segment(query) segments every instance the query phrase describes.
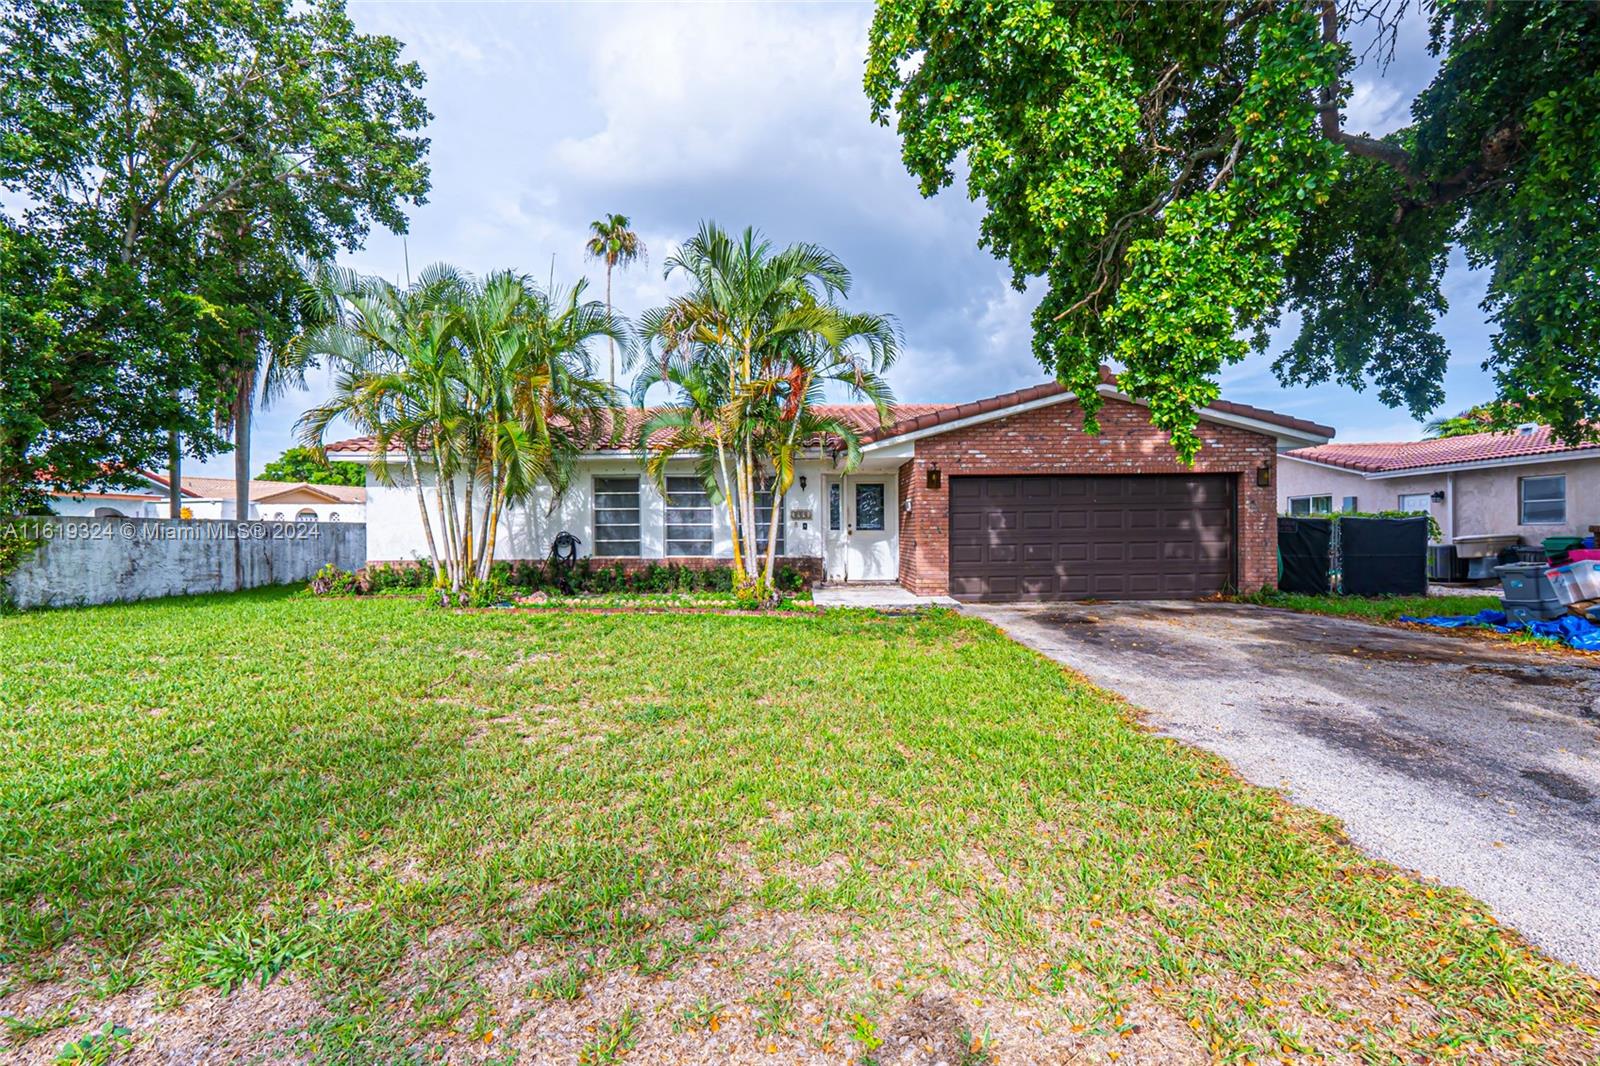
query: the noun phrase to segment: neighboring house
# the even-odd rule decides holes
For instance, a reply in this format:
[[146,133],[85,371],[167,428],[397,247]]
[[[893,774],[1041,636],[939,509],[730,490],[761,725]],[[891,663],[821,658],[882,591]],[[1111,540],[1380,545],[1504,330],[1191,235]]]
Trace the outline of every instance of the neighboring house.
[[[328,521],[365,522],[367,490],[362,487],[258,480],[249,481],[250,510],[248,519],[258,521]],[[222,477],[185,476],[179,480],[191,518],[234,518],[236,498],[234,479]],[[167,517],[167,502],[163,499],[155,517]],[[169,481],[161,475],[150,475],[165,487]],[[187,498],[192,491],[194,500]]]
[[[831,449],[820,448],[796,464],[796,480],[780,502],[780,552],[788,562],[830,582],[899,582],[912,592],[974,600],[1189,597],[1273,583],[1277,577],[1275,467],[1280,449],[1324,443],[1334,434],[1327,426],[1221,400],[1201,412],[1202,449],[1193,468],[1184,467],[1144,407],[1121,395],[1107,376],[1099,436],[1083,433],[1080,407],[1070,393],[1054,383],[960,405],[901,404],[891,425],[881,428],[870,405],[832,405],[829,411],[852,420],[863,434],[862,463],[845,474]],[[689,461],[673,463],[666,474],[670,503],[642,471],[640,454],[627,443],[583,455],[568,493],[553,503],[548,488],[527,505],[507,509],[495,551],[501,559],[545,559],[557,534],[566,530],[601,565],[674,561],[696,566],[725,565],[732,552],[726,513],[709,500]],[[373,562],[427,558],[413,487],[396,452],[375,456],[371,437],[328,444],[328,454],[368,465],[368,555]],[[634,441],[645,414],[633,409],[623,442]],[[371,471],[379,462],[390,468],[382,482]]]
[[126,487],[97,486],[91,490],[81,493],[52,492],[50,506],[55,514],[65,516],[112,517],[147,517],[152,513],[151,508],[158,505],[164,508],[167,502],[167,489],[165,483],[157,484],[141,471],[138,484]]
[[1592,524],[1600,523],[1600,445],[1567,445],[1555,440],[1545,426],[1529,426],[1512,433],[1484,433],[1414,442],[1328,444],[1287,452],[1281,456],[1278,490],[1279,510],[1286,514],[1316,514],[1343,511],[1429,511],[1436,518],[1447,545],[1465,538],[1520,538],[1531,545],[1553,535],[1587,533]]
[[[366,488],[358,487],[255,480],[250,482],[250,510],[246,519],[260,521],[365,521]],[[162,474],[141,470],[136,472],[139,483],[131,488],[98,487],[95,491],[79,494],[58,493],[52,496],[52,510],[61,515],[168,518],[170,478]],[[194,519],[233,519],[235,514],[235,482],[230,478],[187,476],[180,478],[180,490],[187,517]]]

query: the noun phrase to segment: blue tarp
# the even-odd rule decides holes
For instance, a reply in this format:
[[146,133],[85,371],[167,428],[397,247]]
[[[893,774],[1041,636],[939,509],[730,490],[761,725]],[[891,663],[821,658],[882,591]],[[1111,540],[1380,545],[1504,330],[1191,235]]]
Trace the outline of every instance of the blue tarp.
[[1501,611],[1486,609],[1475,615],[1461,616],[1402,616],[1401,621],[1443,628],[1457,628],[1477,626],[1487,626],[1503,633],[1524,630],[1536,636],[1556,639],[1569,646],[1583,650],[1600,651],[1600,625],[1578,616],[1568,615],[1554,620],[1523,623],[1511,620]]

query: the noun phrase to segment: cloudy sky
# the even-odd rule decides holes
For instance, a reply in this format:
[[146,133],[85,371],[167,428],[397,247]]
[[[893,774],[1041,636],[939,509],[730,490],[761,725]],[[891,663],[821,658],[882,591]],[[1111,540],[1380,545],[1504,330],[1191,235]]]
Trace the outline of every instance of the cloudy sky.
[[[896,135],[871,123],[860,83],[871,4],[425,4],[351,1],[350,11],[361,30],[397,36],[428,73],[433,190],[404,240],[380,231],[347,263],[396,280],[437,259],[477,272],[508,267],[569,280],[586,273],[599,286],[603,274],[582,257],[587,223],[607,211],[629,214],[648,247],[649,263],[615,277],[615,303],[627,315],[660,302],[669,290],[660,273],[665,255],[705,217],[733,228],[755,225],[777,241],[815,240],[840,255],[856,276],[852,304],[899,317],[907,347],[890,376],[898,398],[908,401],[959,401],[1037,383],[1045,374],[1029,353],[1032,296],[1012,290],[1005,266],[975,246],[981,212],[958,186],[925,201],[900,162]],[[1406,439],[1420,429],[1406,414],[1341,387],[1282,389],[1263,356],[1225,371],[1224,396],[1333,424],[1346,440]],[[1480,365],[1488,334],[1479,306],[1485,281],[1459,265],[1450,275],[1444,331],[1455,355],[1446,384],[1450,412],[1489,397],[1490,385]],[[1409,100],[1433,72],[1417,25],[1411,24],[1388,70],[1361,68],[1346,124],[1380,134],[1404,122]],[[324,375],[313,375],[308,392],[286,398],[259,417],[251,465],[256,470],[293,442],[292,421],[327,387]],[[230,456],[197,466],[229,473]]]

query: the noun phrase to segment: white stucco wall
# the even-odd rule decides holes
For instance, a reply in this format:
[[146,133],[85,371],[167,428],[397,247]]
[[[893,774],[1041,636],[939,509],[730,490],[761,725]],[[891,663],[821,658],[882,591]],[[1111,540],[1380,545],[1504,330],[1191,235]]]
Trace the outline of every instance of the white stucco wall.
[[39,520],[43,543],[5,581],[18,608],[87,605],[306,582],[327,562],[348,570],[360,568],[366,557],[364,525],[356,523],[293,524],[243,523],[198,520],[183,522],[134,518],[52,518]]
[[[580,540],[580,555],[594,555],[593,482],[596,477],[637,475],[640,479],[641,539],[640,558],[665,559],[665,505],[661,495],[636,458],[581,460],[570,487],[552,512],[550,488],[544,486],[528,504],[510,505],[502,516],[495,551],[496,559],[545,559],[558,532],[570,532]],[[428,553],[414,487],[401,464],[390,465],[391,483],[384,484],[368,468],[366,517],[368,559],[372,561],[427,559]],[[795,480],[786,494],[785,554],[791,556],[820,556],[822,552],[821,461],[797,463]],[[725,509],[719,505],[713,512],[714,555],[732,557],[731,535]],[[424,472],[424,494],[431,523],[439,522],[432,477]],[[693,463],[670,466],[669,474],[693,475]],[[811,518],[797,517],[795,512],[810,510]]]
[[[1290,497],[1330,494],[1337,511],[1344,496],[1356,496],[1360,511],[1394,510],[1401,494],[1444,492],[1444,501],[1432,501],[1429,508],[1439,524],[1446,543],[1458,536],[1517,534],[1526,542],[1536,544],[1547,536],[1588,534],[1590,525],[1600,524],[1600,457],[1398,477],[1369,478],[1355,472],[1336,470],[1281,455],[1278,470],[1278,500],[1280,513],[1288,514]],[[1520,522],[1519,478],[1563,474],[1566,478],[1566,522],[1558,524],[1524,524]]]

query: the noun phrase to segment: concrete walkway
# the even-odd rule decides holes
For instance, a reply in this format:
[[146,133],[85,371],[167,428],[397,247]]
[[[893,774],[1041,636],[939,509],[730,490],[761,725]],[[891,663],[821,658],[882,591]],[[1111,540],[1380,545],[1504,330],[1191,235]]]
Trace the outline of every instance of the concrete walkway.
[[902,610],[930,606],[956,606],[956,601],[946,596],[916,596],[898,585],[882,584],[820,586],[813,589],[812,597],[815,605],[820,608],[847,607],[892,610]]
[[966,607],[1017,639],[1142,707],[1151,727],[1221,755],[1253,784],[1282,789],[1292,800],[1341,818],[1352,840],[1368,853],[1466,890],[1548,953],[1600,976],[1600,670],[1588,658],[1552,654],[1468,637],[1231,604],[1173,602]]

